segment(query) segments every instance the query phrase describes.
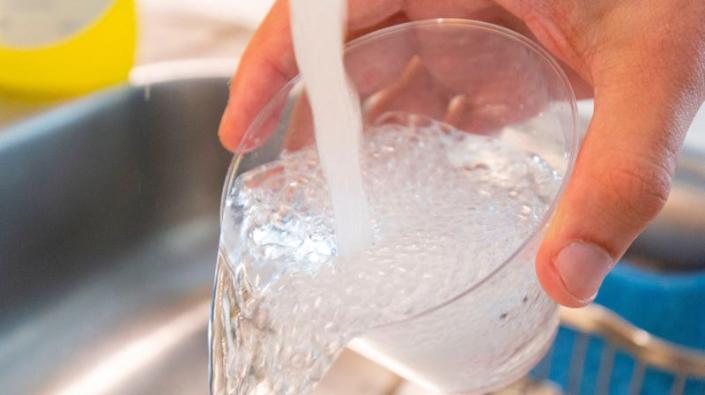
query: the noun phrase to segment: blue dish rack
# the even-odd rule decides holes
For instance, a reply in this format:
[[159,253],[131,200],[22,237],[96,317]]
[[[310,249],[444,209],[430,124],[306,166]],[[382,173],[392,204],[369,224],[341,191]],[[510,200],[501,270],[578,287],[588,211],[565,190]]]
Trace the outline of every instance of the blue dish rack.
[[705,272],[677,273],[659,273],[622,261],[606,279],[594,304],[584,309],[562,309],[561,314],[562,324],[552,348],[542,362],[537,365],[531,376],[533,380],[552,384],[554,392],[569,395],[705,395]]

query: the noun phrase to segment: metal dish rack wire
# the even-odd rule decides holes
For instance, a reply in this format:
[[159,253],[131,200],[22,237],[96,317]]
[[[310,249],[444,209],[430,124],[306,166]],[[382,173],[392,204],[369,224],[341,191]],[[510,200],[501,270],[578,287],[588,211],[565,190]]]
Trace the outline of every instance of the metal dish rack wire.
[[[629,395],[650,394],[679,395],[686,394],[686,385],[690,380],[696,384],[705,384],[705,352],[686,348],[661,339],[633,325],[604,307],[595,304],[579,309],[562,308],[560,312],[562,329],[574,332],[574,338],[567,368],[567,375],[560,386],[549,380],[552,364],[556,363],[553,353],[558,351],[554,348],[534,370],[531,377],[498,394],[555,394],[578,395],[587,394],[606,395],[615,393]],[[586,370],[585,365],[589,344],[593,339],[604,343],[599,352],[598,366],[595,381],[587,392],[583,382]],[[611,384],[614,374],[615,359],[619,353],[623,353],[633,359],[633,367],[628,377],[621,377],[625,382],[621,390],[615,391]],[[671,377],[668,389],[657,389],[645,387],[644,381],[648,370],[654,370]],[[705,389],[697,389],[688,393],[705,393]]]

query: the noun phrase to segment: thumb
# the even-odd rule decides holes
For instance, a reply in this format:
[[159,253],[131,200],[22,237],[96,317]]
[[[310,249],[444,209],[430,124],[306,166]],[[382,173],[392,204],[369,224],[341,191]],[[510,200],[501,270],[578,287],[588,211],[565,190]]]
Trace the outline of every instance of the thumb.
[[537,255],[537,275],[547,293],[558,303],[571,307],[578,307],[591,303],[604,278],[631,243],[653,217],[661,210],[668,196],[678,151],[688,126],[697,110],[700,98],[692,90],[678,89],[673,81],[663,78],[660,82],[651,80],[643,84],[638,81],[619,81],[602,87],[596,83],[595,94],[595,113],[580,151],[572,178],[558,206],[550,227]]

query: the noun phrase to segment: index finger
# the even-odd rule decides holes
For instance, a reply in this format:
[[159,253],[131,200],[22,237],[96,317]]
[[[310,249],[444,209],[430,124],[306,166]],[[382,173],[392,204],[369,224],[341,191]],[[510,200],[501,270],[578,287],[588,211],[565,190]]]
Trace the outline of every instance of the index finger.
[[[289,21],[289,6],[287,0],[278,0],[256,32],[245,51],[231,84],[229,99],[219,129],[219,134],[222,144],[231,151],[236,150],[249,126],[260,111],[285,84],[296,75],[297,69],[294,57]],[[363,29],[383,21],[401,10],[401,2],[393,0],[378,2],[375,7],[363,6],[361,0],[349,2],[349,23],[352,28]]]
[[242,57],[237,70],[230,85],[230,95],[219,128],[219,136],[222,143],[228,150],[234,151],[242,139],[247,128],[260,110],[277,91],[290,79],[297,73],[293,54],[289,24],[288,2],[277,1],[253,36]]

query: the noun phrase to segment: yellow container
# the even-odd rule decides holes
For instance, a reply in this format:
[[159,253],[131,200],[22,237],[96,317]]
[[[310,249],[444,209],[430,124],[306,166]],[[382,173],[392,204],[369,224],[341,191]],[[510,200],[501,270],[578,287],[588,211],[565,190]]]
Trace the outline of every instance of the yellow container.
[[[34,101],[73,96],[125,81],[134,62],[136,42],[136,20],[134,0],[83,1],[91,15],[73,15],[82,2],[74,0],[48,0],[28,2],[24,0],[0,0],[0,16],[17,26],[5,24],[4,32],[0,28],[0,91],[5,96],[17,97]],[[50,31],[54,25],[56,32]],[[65,14],[66,20],[60,19]]]

